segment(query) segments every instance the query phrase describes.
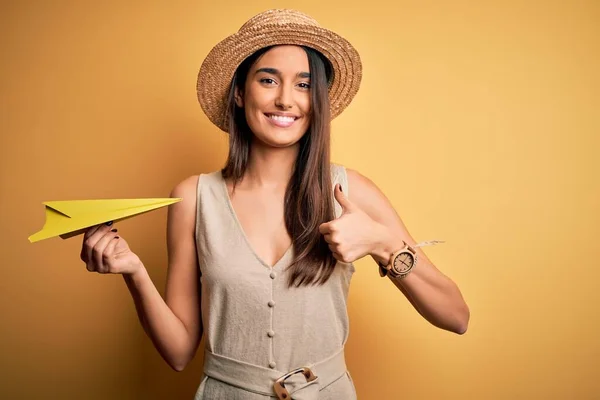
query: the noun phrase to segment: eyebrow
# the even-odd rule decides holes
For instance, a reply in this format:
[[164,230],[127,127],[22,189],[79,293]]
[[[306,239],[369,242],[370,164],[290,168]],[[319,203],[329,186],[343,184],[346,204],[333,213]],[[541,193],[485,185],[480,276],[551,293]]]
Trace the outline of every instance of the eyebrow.
[[[279,76],[281,76],[281,72],[278,70],[274,68],[264,67],[266,68],[261,68],[256,70],[255,74],[262,72]],[[310,77],[310,73],[308,72],[300,72],[296,75],[301,78],[305,78],[309,79]]]

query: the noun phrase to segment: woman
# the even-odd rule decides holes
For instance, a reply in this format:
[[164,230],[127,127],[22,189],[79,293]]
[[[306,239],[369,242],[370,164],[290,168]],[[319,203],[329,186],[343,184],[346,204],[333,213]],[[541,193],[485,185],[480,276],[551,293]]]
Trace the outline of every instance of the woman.
[[253,17],[240,30],[211,49],[200,70],[197,87],[200,104],[211,121],[230,134],[230,154],[223,170],[188,178],[175,187],[170,196],[184,199],[169,208],[168,227],[169,265],[165,301],[161,298],[142,263],[110,224],[90,228],[85,235],[81,256],[90,271],[123,274],[136,306],[141,323],[163,358],[176,370],[181,371],[194,356],[203,333],[206,337],[204,375],[195,399],[265,399],[275,395],[281,399],[351,399],[357,397],[342,352],[348,335],[346,299],[354,268],[352,262],[369,254],[378,263],[381,276],[387,275],[415,307],[432,325],[461,334],[467,329],[469,311],[456,285],[433,265],[416,245],[387,199],[372,182],[357,172],[329,163],[329,121],[342,112],[356,94],[361,78],[361,64],[357,52],[345,39],[319,26],[312,18],[293,10],[271,10]]

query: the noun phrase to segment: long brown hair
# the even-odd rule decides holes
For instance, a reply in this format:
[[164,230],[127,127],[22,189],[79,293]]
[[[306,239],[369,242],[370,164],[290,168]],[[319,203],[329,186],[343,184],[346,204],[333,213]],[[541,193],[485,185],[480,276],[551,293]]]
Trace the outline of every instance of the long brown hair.
[[[311,105],[310,126],[299,142],[300,147],[291,178],[286,189],[284,208],[286,228],[292,240],[294,251],[294,258],[289,267],[291,272],[288,285],[297,287],[325,283],[333,272],[336,260],[318,229],[321,223],[330,221],[335,217],[332,190],[330,158],[330,108],[328,90],[333,70],[328,60],[316,50],[302,46],[307,54],[309,63]],[[267,47],[256,52],[245,60],[238,68],[234,76],[228,97],[229,153],[225,167],[221,171],[224,178],[233,180],[234,186],[242,179],[247,167],[253,134],[248,126],[243,109],[238,107],[235,102],[235,88],[244,89],[247,75],[254,62],[272,47]]]

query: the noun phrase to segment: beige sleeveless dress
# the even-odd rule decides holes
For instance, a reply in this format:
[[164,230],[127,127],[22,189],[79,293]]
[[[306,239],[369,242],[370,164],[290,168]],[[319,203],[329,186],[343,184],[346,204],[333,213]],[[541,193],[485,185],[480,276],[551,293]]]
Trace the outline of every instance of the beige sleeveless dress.
[[[354,266],[350,263],[338,262],[334,272],[325,285],[296,288],[287,288],[288,274],[286,268],[292,260],[293,246],[283,256],[272,268],[260,259],[250,245],[231,204],[226,185],[219,170],[199,177],[197,191],[196,239],[202,286],[201,310],[205,339],[205,353],[237,362],[235,373],[225,370],[218,376],[207,370],[206,361],[201,383],[196,393],[195,400],[233,399],[246,400],[263,400],[276,397],[250,390],[244,380],[244,368],[280,376],[296,368],[311,364],[341,353],[343,370],[331,382],[319,383],[291,393],[291,399],[305,400],[350,400],[356,398],[355,388],[343,361],[343,349],[349,334],[347,307],[347,297]],[[349,193],[346,171],[343,166],[331,164],[333,187],[340,182],[345,194]],[[334,200],[336,217],[341,216],[341,206]]]

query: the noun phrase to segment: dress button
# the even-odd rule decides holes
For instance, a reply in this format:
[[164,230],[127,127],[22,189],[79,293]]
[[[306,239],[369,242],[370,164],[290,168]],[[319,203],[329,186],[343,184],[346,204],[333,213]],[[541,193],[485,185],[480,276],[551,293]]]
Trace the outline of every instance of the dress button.
[[275,279],[276,275],[275,272],[271,272],[270,274],[270,278],[273,279]]
[[267,332],[267,335],[272,338],[273,336],[274,338],[275,332],[272,330],[271,330]]
[[274,307],[275,303],[273,300],[271,300],[268,302],[268,306],[270,307]]
[[269,363],[269,367],[272,369],[274,369],[276,367],[276,363],[272,361],[272,362]]

